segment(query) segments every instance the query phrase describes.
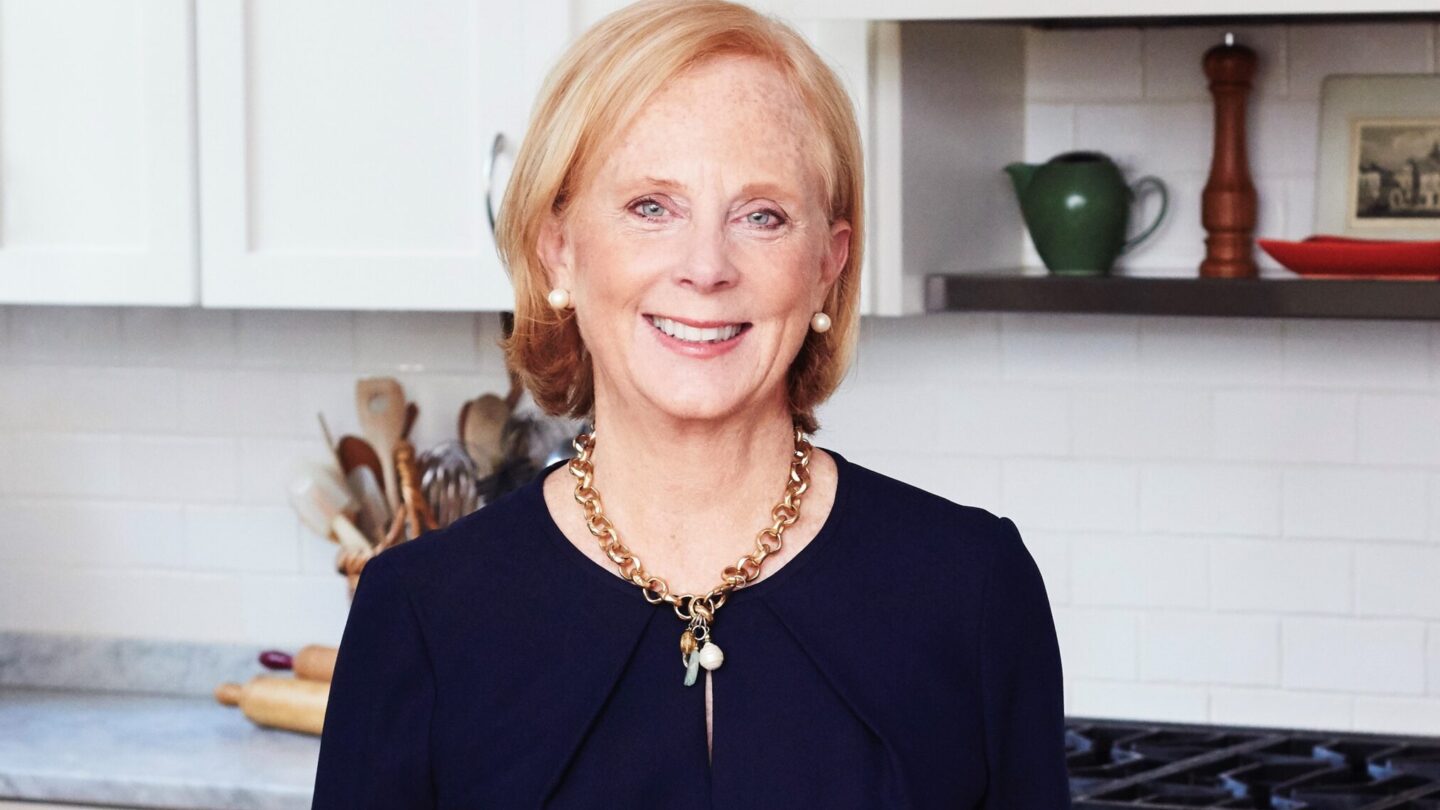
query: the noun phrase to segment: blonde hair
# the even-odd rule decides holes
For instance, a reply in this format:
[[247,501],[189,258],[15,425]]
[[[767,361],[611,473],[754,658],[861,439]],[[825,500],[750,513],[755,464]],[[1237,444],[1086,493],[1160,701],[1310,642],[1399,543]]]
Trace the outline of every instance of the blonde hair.
[[863,154],[851,100],[833,71],[796,31],[777,19],[728,0],[642,0],[604,17],[575,41],[546,76],[521,146],[496,221],[497,246],[516,293],[513,331],[501,341],[508,365],[547,413],[593,419],[593,365],[574,318],[547,305],[548,279],[537,250],[544,218],[563,213],[566,203],[589,174],[608,135],[620,132],[663,84],[705,58],[723,55],[756,56],[774,63],[805,107],[820,137],[818,165],[832,221],[844,218],[851,226],[848,257],[823,306],[833,325],[825,334],[810,331],[787,373],[788,404],[794,421],[810,434],[819,427],[812,410],[832,394],[847,372],[858,339],[861,260],[863,253]]

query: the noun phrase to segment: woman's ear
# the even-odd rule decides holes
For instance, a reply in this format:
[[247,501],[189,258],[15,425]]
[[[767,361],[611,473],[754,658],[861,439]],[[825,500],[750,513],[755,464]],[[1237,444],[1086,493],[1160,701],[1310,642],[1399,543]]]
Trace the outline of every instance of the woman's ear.
[[558,214],[550,213],[543,220],[537,240],[537,252],[546,271],[550,289],[561,288],[573,291],[573,252],[563,218]]
[[822,263],[821,286],[826,296],[845,266],[848,257],[850,238],[853,229],[847,219],[837,219],[832,225],[824,259]]

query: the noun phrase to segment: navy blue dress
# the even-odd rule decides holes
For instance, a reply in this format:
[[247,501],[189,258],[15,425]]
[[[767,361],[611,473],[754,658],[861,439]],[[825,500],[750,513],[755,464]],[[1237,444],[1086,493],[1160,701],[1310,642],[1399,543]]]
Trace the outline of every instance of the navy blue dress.
[[757,584],[732,592],[712,623],[713,640],[725,650],[724,664],[713,672],[713,763],[707,754],[704,673],[687,688],[678,640],[686,625],[668,604],[650,605],[638,587],[599,566],[564,537],[545,504],[541,476],[449,526],[381,553],[364,567],[343,633],[326,712],[312,807],[316,810],[548,808],[987,808],[993,810],[1056,810],[1070,807],[1065,766],[1061,661],[1044,583],[1013,522],[981,508],[960,505],[859,465],[824,447],[839,467],[834,508],[813,540]]

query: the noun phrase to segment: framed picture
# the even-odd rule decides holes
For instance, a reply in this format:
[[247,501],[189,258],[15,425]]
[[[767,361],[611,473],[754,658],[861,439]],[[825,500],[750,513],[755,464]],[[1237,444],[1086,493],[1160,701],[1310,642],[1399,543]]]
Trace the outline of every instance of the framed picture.
[[1379,239],[1440,240],[1440,75],[1330,75],[1323,80],[1314,220],[1315,233]]

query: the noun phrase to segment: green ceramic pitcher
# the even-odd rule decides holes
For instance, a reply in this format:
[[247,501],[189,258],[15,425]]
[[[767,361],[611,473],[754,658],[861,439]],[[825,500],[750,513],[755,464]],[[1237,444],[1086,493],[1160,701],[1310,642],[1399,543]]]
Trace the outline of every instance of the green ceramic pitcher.
[[[1168,188],[1156,176],[1145,176],[1128,186],[1117,165],[1105,154],[1093,151],[1073,151],[1056,155],[1044,164],[1012,163],[1004,167],[1013,181],[1023,217],[1039,255],[1051,273],[1076,276],[1098,276],[1108,274],[1116,258],[1140,244],[1156,230],[1168,210]],[[1152,187],[1160,193],[1161,207],[1153,222],[1136,236],[1126,239],[1131,206],[1145,187]]]

